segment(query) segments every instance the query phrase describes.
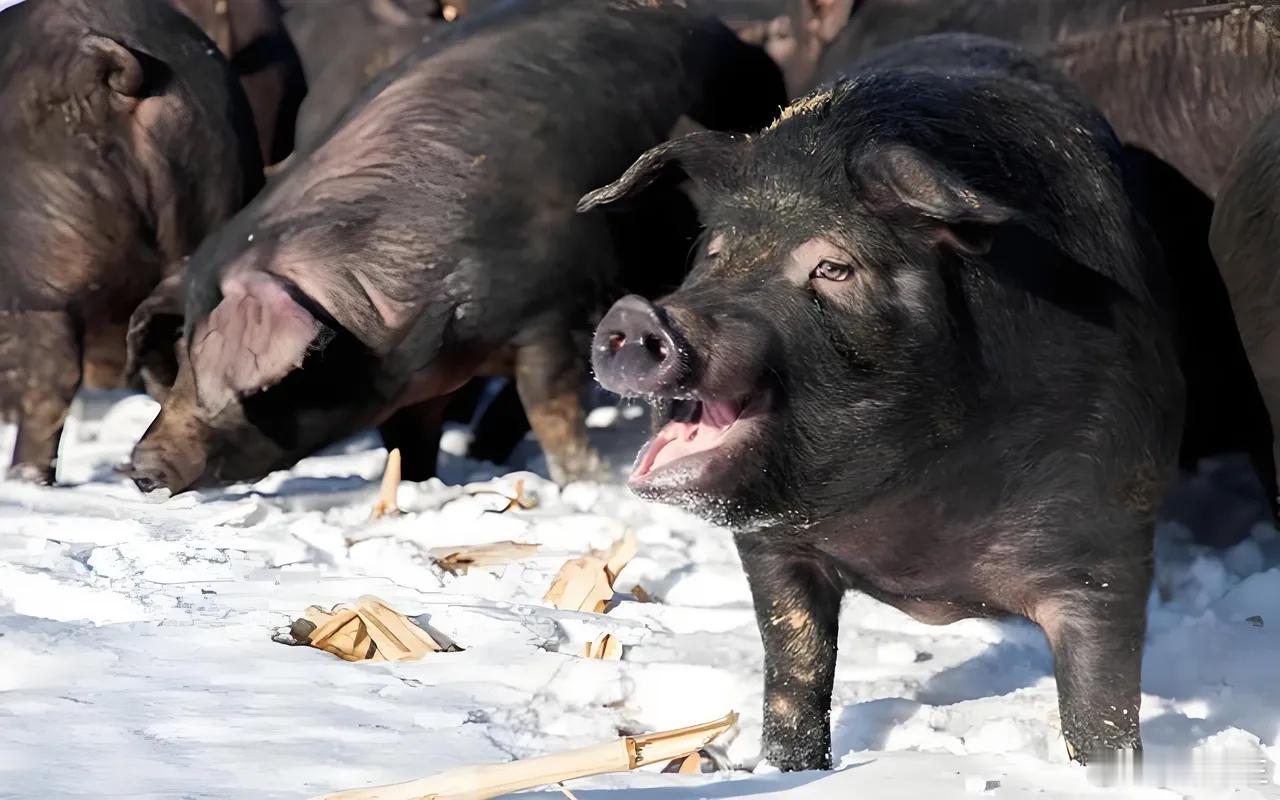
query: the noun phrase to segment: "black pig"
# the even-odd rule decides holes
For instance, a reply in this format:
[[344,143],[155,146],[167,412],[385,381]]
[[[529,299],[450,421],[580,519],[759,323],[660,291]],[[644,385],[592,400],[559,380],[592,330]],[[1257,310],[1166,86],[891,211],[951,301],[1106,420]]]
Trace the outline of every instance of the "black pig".
[[995,40],[944,36],[913,41],[890,51],[853,76],[793,103],[770,129],[754,137],[699,133],[651,149],[616,182],[583,197],[582,210],[625,200],[668,171],[679,169],[698,185],[708,234],[700,260],[683,286],[656,306],[632,297],[619,301],[597,328],[593,358],[597,376],[609,390],[656,398],[672,415],[637,459],[629,485],[643,497],[675,504],[732,527],[751,588],[765,648],[764,755],[785,770],[825,768],[830,764],[829,716],[841,596],[861,590],[929,623],[1008,614],[1027,616],[1044,628],[1054,654],[1064,735],[1072,757],[1085,762],[1139,747],[1140,672],[1155,509],[1175,470],[1184,396],[1159,255],[1130,199],[1119,144],[1101,116],[1044,65]]
[[478,18],[446,48],[423,47],[383,76],[320,147],[292,165],[258,199],[194,255],[188,273],[184,363],[159,415],[134,452],[133,473],[140,487],[178,490],[264,475],[367,425],[379,425],[388,444],[404,450],[404,475],[419,480],[434,473],[440,416],[448,395],[477,373],[513,370],[521,398],[557,480],[593,474],[597,458],[588,446],[579,396],[582,368],[574,339],[618,279],[605,218],[576,216],[573,208],[581,192],[608,179],[667,132],[685,109],[720,125],[759,126],[776,112],[775,96],[756,96],[753,104],[730,110],[706,97],[708,88],[719,90],[733,66],[707,59],[708,41],[747,49],[721,26],[694,17],[677,5],[643,0],[530,0]]
[[[1245,6],[1190,0],[793,0],[785,41],[765,43],[783,65],[793,86],[804,87],[840,75],[885,47],[913,36],[945,32],[966,32],[999,37],[1048,55],[1104,114],[1128,149],[1129,160],[1143,191],[1139,203],[1163,246],[1173,285],[1173,303],[1179,323],[1180,363],[1189,390],[1180,466],[1193,474],[1204,461],[1246,453],[1260,486],[1257,507],[1270,506],[1257,517],[1238,516],[1236,525],[1195,526],[1200,542],[1230,546],[1249,534],[1254,523],[1274,519],[1277,492],[1275,427],[1280,421],[1280,382],[1270,377],[1274,361],[1265,343],[1266,332],[1280,326],[1280,299],[1261,289],[1270,274],[1261,261],[1231,256],[1247,250],[1258,236],[1220,236],[1210,252],[1208,237],[1218,186],[1246,132],[1273,106],[1278,83],[1272,66],[1280,4],[1269,0]],[[1267,216],[1247,213],[1235,217],[1242,223]],[[1258,175],[1257,165],[1238,174]],[[1240,229],[1240,224],[1224,223],[1218,227]]]
[[58,440],[69,404],[81,383],[100,388],[119,387],[124,380],[125,328],[131,313],[168,270],[173,270],[210,230],[235,213],[261,185],[262,171],[251,114],[233,72],[194,23],[165,4],[146,0],[27,0],[0,13],[0,217],[0,412],[17,417],[19,432],[12,476],[44,482],[53,480]]

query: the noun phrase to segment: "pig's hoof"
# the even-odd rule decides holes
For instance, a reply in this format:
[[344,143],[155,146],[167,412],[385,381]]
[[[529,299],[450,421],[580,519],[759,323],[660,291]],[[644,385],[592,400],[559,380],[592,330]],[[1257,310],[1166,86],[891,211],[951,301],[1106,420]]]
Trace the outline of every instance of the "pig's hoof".
[[829,749],[804,745],[789,746],[779,743],[766,745],[764,753],[765,760],[782,772],[815,771],[831,770],[831,758]]
[[6,476],[8,480],[47,486],[54,483],[55,472],[54,468],[30,463],[14,464],[7,472]]

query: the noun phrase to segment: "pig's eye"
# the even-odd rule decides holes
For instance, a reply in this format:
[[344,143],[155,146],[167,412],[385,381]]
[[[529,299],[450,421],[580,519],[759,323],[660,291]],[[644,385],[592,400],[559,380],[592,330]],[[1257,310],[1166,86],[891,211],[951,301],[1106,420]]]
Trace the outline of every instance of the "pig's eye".
[[811,279],[820,279],[839,282],[847,280],[851,276],[853,269],[851,265],[829,260],[823,260],[815,267],[810,276]]

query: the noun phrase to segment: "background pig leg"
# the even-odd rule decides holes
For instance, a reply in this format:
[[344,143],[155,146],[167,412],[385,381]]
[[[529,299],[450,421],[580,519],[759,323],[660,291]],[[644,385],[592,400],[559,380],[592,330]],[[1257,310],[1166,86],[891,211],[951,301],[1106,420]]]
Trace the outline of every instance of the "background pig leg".
[[518,393],[533,431],[546,454],[550,477],[559,484],[596,476],[600,466],[599,458],[589,444],[581,400],[581,392],[585,382],[585,369],[575,349],[569,330],[566,326],[545,328],[518,345],[516,353],[516,382]]
[[84,338],[83,382],[86,387],[92,389],[119,389],[125,385],[125,369],[127,358],[126,342],[128,323],[127,317],[124,321],[107,319],[87,322]]
[[473,430],[474,436],[467,455],[473,459],[500,464],[507,462],[530,428],[521,400],[514,381],[506,381],[475,422]]
[[[1273,432],[1280,432],[1280,265],[1280,111],[1263,120],[1240,148],[1220,190],[1213,218],[1210,240],[1214,255],[1229,293],[1239,332],[1260,390],[1268,408]],[[1272,444],[1276,460],[1280,464],[1280,436],[1274,436]]]
[[782,771],[829,769],[831,764],[830,710],[837,651],[838,616],[843,592],[817,559],[805,559],[804,555],[775,553],[765,548],[753,546],[738,537],[738,548],[751,590],[765,655],[764,673],[763,756]]
[[388,451],[396,447],[401,450],[403,479],[411,481],[423,481],[435,477],[444,412],[449,400],[448,396],[429,399],[398,410],[378,428]]
[[1150,583],[1149,571],[1144,581],[1104,576],[1100,570],[1090,572],[1088,588],[1075,587],[1038,603],[1032,617],[1044,629],[1053,653],[1063,733],[1070,758],[1085,763],[1106,763],[1119,751],[1141,750],[1139,725],[1140,681],[1146,598]]
[[51,484],[54,479],[59,438],[68,410],[81,381],[81,348],[75,323],[66,312],[0,312],[0,396],[0,401],[16,410],[18,434],[9,478]]

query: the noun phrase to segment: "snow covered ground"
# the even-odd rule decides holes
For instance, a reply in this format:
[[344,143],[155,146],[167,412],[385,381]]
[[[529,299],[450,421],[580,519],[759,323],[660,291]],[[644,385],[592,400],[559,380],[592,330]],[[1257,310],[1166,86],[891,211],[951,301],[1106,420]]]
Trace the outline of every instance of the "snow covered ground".
[[[1143,720],[1150,760],[1174,788],[1102,788],[1066,759],[1059,731],[1050,657],[1040,631],[1025,622],[969,621],[935,629],[858,595],[845,600],[833,717],[835,772],[783,776],[758,763],[762,655],[746,584],[728,534],[678,513],[640,502],[618,486],[575,485],[564,489],[525,474],[540,503],[533,511],[493,514],[501,499],[435,482],[401,487],[402,516],[371,522],[368,517],[384,455],[372,439],[361,440],[251,485],[160,500],[144,497],[111,473],[156,410],[148,399],[136,396],[83,401],[64,441],[62,489],[0,484],[0,798],[304,798],[324,791],[416,778],[453,766],[536,755],[741,712],[741,723],[716,754],[731,770],[691,777],[645,772],[580,781],[571,787],[582,800],[729,798],[877,798],[1272,797],[1275,786],[1237,789],[1207,780],[1228,758],[1240,786],[1246,765],[1270,782],[1280,753],[1280,538],[1267,529],[1226,553],[1197,549],[1175,530],[1163,531],[1145,662]],[[270,635],[311,604],[330,605],[374,593],[408,614],[420,614],[467,649],[407,664],[346,663],[318,650],[274,644]],[[658,602],[640,603],[623,594],[605,615],[557,612],[540,599],[563,561],[610,543],[629,529],[639,538],[639,555],[618,579],[620,591],[640,583]],[[453,577],[432,566],[425,548],[503,540],[541,544],[531,559]],[[625,464],[640,442],[642,423],[604,408],[592,416],[601,447]],[[510,486],[517,476],[450,456],[443,474],[450,482]],[[582,643],[608,630],[626,645],[622,662],[589,661],[574,655]]]

